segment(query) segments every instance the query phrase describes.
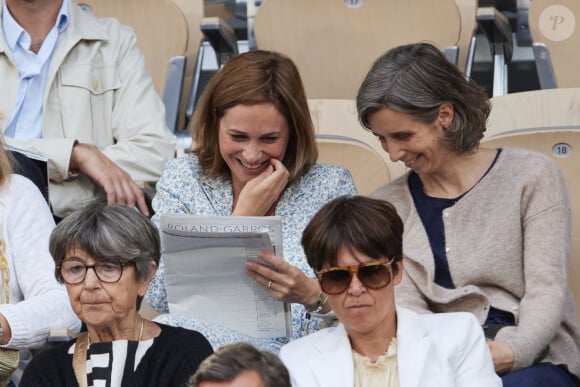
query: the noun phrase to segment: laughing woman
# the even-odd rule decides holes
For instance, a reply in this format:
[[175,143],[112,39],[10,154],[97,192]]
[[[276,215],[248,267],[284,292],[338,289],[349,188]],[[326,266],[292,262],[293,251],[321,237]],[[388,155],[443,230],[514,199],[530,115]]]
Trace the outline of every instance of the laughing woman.
[[[318,284],[306,262],[300,242],[302,231],[310,219],[323,204],[340,195],[354,193],[356,189],[349,172],[342,166],[315,164],[318,154],[315,141],[314,130],[301,80],[297,68],[290,59],[278,53],[257,50],[240,55],[229,61],[209,83],[197,108],[192,123],[192,133],[195,143],[191,155],[168,161],[157,185],[157,193],[153,200],[154,221],[158,221],[160,214],[183,213],[212,216],[261,216],[276,215],[282,217],[284,256],[262,255],[266,265],[256,263],[248,265],[248,275],[280,301],[292,303],[293,335],[298,338],[306,332],[305,313],[309,310],[328,311]],[[187,327],[202,332],[216,348],[229,342],[248,341],[263,350],[277,352],[287,338],[255,340],[238,332],[202,322],[177,314],[165,314],[156,319],[169,324]],[[163,261],[150,287],[146,299],[158,311],[168,313],[168,308]],[[314,321],[309,328],[316,329],[318,323]]]

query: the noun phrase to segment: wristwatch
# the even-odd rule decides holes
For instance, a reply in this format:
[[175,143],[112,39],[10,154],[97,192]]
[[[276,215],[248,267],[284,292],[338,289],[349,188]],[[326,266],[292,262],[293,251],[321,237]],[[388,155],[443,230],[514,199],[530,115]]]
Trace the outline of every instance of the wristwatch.
[[315,304],[308,308],[307,307],[307,312],[312,313],[319,313],[323,310],[324,305],[328,299],[327,295],[322,292],[320,292],[316,302]]

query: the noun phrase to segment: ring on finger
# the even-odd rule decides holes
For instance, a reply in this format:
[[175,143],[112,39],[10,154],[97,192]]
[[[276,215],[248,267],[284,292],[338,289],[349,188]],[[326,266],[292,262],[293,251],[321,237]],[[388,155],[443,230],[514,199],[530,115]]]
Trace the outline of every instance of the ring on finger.
[[272,280],[269,280],[267,287],[270,288],[271,288],[272,282]]

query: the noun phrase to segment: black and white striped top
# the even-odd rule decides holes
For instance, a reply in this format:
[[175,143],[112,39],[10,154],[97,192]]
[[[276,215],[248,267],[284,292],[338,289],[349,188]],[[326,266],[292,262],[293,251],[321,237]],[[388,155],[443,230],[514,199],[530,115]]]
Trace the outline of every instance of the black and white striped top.
[[[161,334],[156,338],[140,342],[123,340],[105,343],[94,343],[89,346],[87,353],[87,377],[89,387],[184,387],[203,359],[210,355],[213,351],[207,339],[198,332],[181,328],[158,324],[161,328]],[[78,386],[73,367],[73,355],[76,342],[72,341],[41,352],[27,365],[20,386],[35,386],[49,387]]]
[[[87,364],[86,368],[87,372],[88,386],[99,387],[120,386],[123,379],[130,380],[136,371],[139,364],[147,350],[153,345],[153,339],[144,341],[139,341],[117,340],[112,342],[94,343],[90,344],[87,351]],[[73,355],[75,346],[73,344],[69,349],[69,354]]]

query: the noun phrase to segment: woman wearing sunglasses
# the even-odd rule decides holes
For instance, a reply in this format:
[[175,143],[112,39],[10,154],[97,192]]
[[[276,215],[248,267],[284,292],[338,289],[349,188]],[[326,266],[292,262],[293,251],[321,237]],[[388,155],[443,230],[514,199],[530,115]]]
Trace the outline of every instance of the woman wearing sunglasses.
[[402,244],[403,224],[393,206],[387,202],[359,196],[337,198],[326,205],[315,215],[304,231],[302,242],[309,264],[316,273],[322,290],[327,294],[329,303],[341,324],[294,341],[282,347],[280,356],[288,368],[294,386],[356,386],[387,386],[391,387],[422,386],[501,386],[501,380],[495,374],[492,360],[481,329],[476,319],[468,313],[457,313],[420,315],[395,305],[394,287],[402,280]]

